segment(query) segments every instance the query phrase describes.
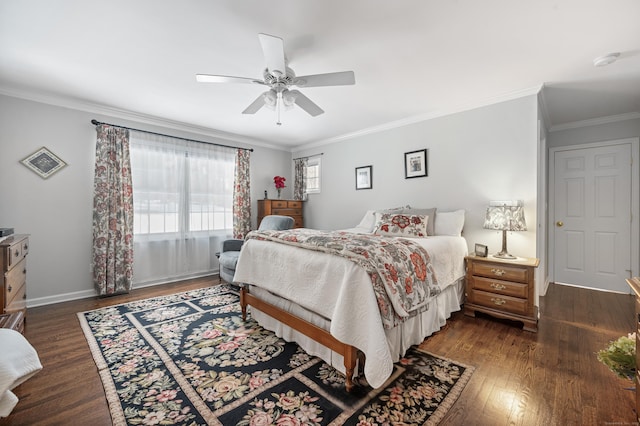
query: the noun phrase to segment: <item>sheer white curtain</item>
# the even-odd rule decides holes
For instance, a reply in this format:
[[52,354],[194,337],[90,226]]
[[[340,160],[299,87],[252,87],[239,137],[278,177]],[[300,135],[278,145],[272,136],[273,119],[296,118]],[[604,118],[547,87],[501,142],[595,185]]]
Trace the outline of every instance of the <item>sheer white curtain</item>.
[[217,271],[218,263],[214,253],[219,251],[222,241],[231,237],[233,226],[233,190],[235,159],[235,149],[132,131],[130,136],[134,210],[134,251],[133,286],[172,281],[209,274]]

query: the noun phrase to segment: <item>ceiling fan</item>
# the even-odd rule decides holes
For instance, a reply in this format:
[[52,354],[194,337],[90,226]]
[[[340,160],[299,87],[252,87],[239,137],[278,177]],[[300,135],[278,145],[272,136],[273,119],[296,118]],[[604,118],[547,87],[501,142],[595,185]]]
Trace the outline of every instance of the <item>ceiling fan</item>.
[[355,84],[354,71],[349,71],[300,76],[296,76],[292,69],[287,66],[287,61],[284,51],[284,43],[282,38],[266,34],[260,33],[259,38],[267,66],[263,73],[263,80],[242,77],[202,74],[196,74],[196,81],[201,82],[226,83],[240,83],[257,84],[268,86],[269,90],[263,93],[241,113],[246,114],[254,114],[264,106],[278,111],[277,125],[281,125],[280,118],[280,108],[292,108],[294,104],[298,106],[312,116],[317,116],[325,112],[321,108],[298,90],[290,90],[290,86],[307,87],[349,85]]

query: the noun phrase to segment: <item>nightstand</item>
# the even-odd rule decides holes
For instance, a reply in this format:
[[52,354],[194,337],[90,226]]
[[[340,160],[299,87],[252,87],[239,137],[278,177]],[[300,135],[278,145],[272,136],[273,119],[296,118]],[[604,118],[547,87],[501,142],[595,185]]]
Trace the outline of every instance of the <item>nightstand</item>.
[[506,260],[490,256],[484,257],[472,255],[466,257],[466,300],[464,304],[464,315],[475,317],[475,312],[482,312],[496,317],[523,322],[523,329],[528,331],[537,332],[538,311],[534,303],[535,297],[535,289],[534,272],[539,263],[537,258],[518,258],[514,260]]

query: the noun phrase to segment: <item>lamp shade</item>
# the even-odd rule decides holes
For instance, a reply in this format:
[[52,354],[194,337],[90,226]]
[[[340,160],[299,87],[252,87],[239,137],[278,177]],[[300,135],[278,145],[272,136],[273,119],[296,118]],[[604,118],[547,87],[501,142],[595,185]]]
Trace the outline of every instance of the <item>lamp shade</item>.
[[487,209],[483,228],[488,229],[508,231],[527,231],[524,213],[523,205],[510,206],[506,205],[498,206],[491,205]]

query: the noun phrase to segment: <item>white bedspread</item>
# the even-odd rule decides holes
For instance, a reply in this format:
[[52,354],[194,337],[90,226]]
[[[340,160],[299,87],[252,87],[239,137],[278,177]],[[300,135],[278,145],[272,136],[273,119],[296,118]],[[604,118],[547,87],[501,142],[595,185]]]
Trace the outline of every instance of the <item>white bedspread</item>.
[[23,335],[16,331],[9,329],[0,329],[0,346],[2,349],[2,360],[0,360],[0,417],[5,417],[9,415],[19,400],[16,395],[10,391],[23,382],[42,369],[42,366],[35,350],[24,337]]
[[[387,341],[369,276],[363,269],[347,259],[332,255],[268,241],[250,240],[243,245],[233,281],[256,285],[282,297],[287,298],[320,315],[331,320],[330,332],[337,339],[360,349],[366,356],[364,375],[371,386],[380,387],[392,372],[393,360]],[[438,283],[443,289],[464,275],[464,257],[467,252],[467,244],[463,237],[436,236],[417,240],[429,252]]]

